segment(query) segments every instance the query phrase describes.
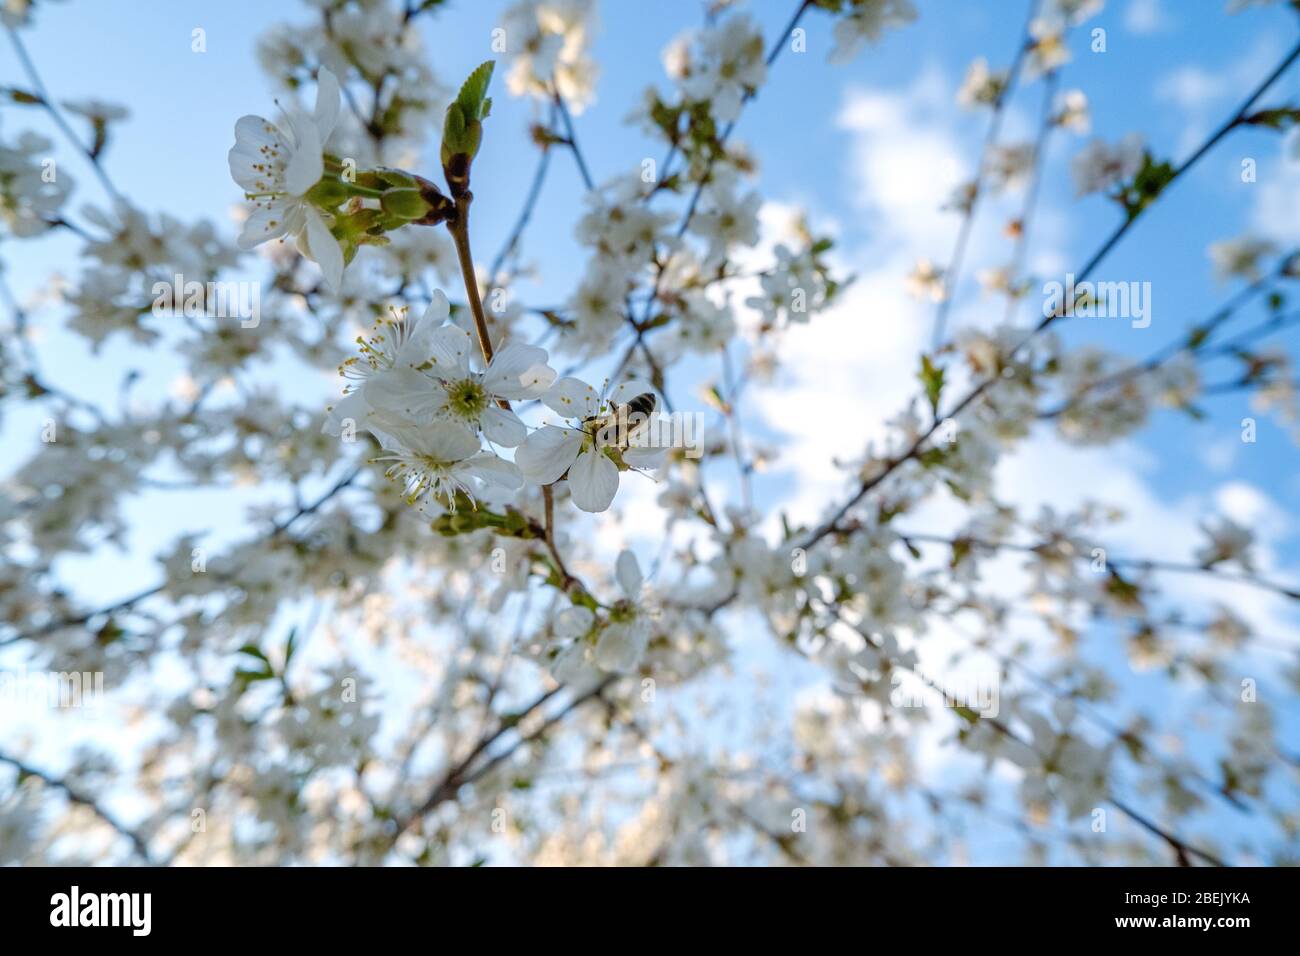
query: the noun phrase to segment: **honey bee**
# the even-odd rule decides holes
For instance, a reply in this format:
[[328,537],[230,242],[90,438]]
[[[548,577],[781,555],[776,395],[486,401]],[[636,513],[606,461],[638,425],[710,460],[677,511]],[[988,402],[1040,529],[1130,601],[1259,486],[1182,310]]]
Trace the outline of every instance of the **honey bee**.
[[636,396],[625,404],[619,405],[607,414],[586,419],[582,423],[582,429],[592,436],[598,448],[610,447],[622,451],[628,448],[633,435],[639,431],[650,419],[655,410],[657,402],[654,394],[647,392]]

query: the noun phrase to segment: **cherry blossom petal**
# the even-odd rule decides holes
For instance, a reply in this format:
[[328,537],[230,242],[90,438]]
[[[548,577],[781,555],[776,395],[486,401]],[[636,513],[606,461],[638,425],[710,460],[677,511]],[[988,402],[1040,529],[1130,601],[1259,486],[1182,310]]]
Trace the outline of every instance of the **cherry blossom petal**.
[[634,669],[642,656],[649,636],[648,630],[642,621],[634,621],[624,624],[609,625],[601,635],[594,652],[596,664],[603,670],[611,672],[628,672]]
[[248,193],[263,194],[274,191],[281,173],[291,151],[285,136],[281,130],[265,118],[253,115],[246,115],[238,120],[235,127],[236,143],[228,153],[228,164],[233,179]]
[[392,370],[374,374],[364,385],[363,390],[367,402],[376,410],[409,420],[430,418],[440,405],[443,398],[441,390],[429,376],[408,368]]
[[450,304],[448,298],[442,290],[438,289],[433,291],[430,302],[421,318],[421,322],[426,322],[436,327],[447,320],[450,314]]
[[574,686],[589,682],[596,674],[589,659],[589,648],[587,644],[579,641],[570,645],[561,652],[552,663],[551,670],[556,680],[562,684]]
[[317,78],[318,86],[314,114],[315,125],[322,145],[327,142],[337,122],[340,110],[341,89],[337,78],[328,68],[320,67]]
[[643,583],[643,576],[635,555],[632,551],[626,549],[621,551],[616,560],[615,571],[616,578],[626,597],[630,600],[634,601],[639,597]]
[[623,451],[622,456],[625,463],[632,467],[644,470],[652,470],[662,466],[667,449],[660,447],[631,447]]
[[618,489],[619,477],[617,466],[604,454],[594,449],[581,453],[570,470],[568,479],[573,503],[581,510],[591,513],[599,513],[608,509]]
[[436,422],[425,427],[404,429],[400,435],[411,450],[440,462],[451,462],[462,461],[478,453],[482,449],[478,437],[463,426],[448,422]]
[[341,285],[344,266],[343,253],[320,214],[315,208],[309,207],[305,211],[305,234],[308,248],[304,249],[300,240],[300,250],[320,265],[325,282],[330,291],[337,293]]
[[435,291],[432,302],[420,317],[414,320],[407,319],[408,326],[405,337],[394,355],[394,365],[400,367],[418,367],[431,359],[434,353],[433,342],[436,334],[446,316],[446,312],[439,316],[437,307],[439,298],[446,307],[446,296],[440,291]]
[[517,490],[523,486],[523,477],[519,469],[514,463],[501,458],[489,452],[483,452],[463,463],[458,469],[487,483],[509,490]]
[[553,384],[557,373],[547,364],[548,354],[544,348],[509,341],[497,351],[485,374],[483,383],[490,394],[513,400],[521,400],[539,397]]
[[341,435],[344,423],[350,420],[354,426],[364,424],[371,410],[370,406],[364,397],[362,390],[358,389],[347,394],[327,412],[326,419],[321,429],[322,433],[337,436]]
[[577,431],[550,426],[546,426],[530,434],[516,450],[515,461],[528,482],[541,485],[549,484],[557,480],[572,466],[582,447],[583,435]]
[[294,130],[299,138],[284,172],[284,186],[286,191],[293,196],[301,197],[320,180],[324,172],[321,139],[314,122],[303,117],[293,119]]
[[550,408],[566,417],[584,419],[595,415],[599,407],[599,396],[591,386],[573,377],[557,379],[540,399]]
[[428,338],[429,356],[436,366],[436,373],[441,377],[451,379],[461,379],[469,375],[469,356],[473,348],[473,343],[469,333],[456,325],[443,325],[434,329]]
[[515,447],[521,444],[527,436],[527,431],[522,421],[511,411],[496,407],[489,407],[482,412],[479,418],[479,424],[488,440],[503,447]]
[[568,639],[582,637],[590,631],[595,621],[594,613],[588,608],[583,606],[573,606],[559,613],[556,617],[553,630],[557,637]]
[[280,238],[291,230],[291,211],[284,203],[272,202],[268,204],[258,204],[248,216],[237,239],[237,244],[241,249],[249,250],[264,242]]

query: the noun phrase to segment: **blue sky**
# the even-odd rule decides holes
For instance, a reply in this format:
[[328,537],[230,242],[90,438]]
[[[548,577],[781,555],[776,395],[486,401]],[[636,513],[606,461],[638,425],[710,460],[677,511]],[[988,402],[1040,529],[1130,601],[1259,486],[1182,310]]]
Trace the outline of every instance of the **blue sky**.
[[[836,232],[842,266],[860,276],[855,292],[826,322],[790,344],[791,368],[746,414],[751,434],[790,453],[759,485],[760,501],[809,521],[842,485],[827,464],[832,453],[851,455],[914,390],[915,347],[928,340],[929,310],[897,295],[907,263],[921,255],[946,260],[957,217],[934,211],[975,157],[987,118],[957,111],[952,96],[970,60],[979,55],[1002,67],[1014,54],[1026,2],[920,2],[921,19],[843,68],[824,62],[831,35],[824,16],[807,16],[808,53],[783,55],[736,131],[760,160],[757,186],[770,201],[807,207],[814,223]],[[56,99],[94,97],[127,104],[133,116],[118,127],[106,163],[120,189],[146,210],[213,219],[234,237],[230,209],[241,199],[225,165],[235,119],[248,112],[273,115],[272,90],[252,55],[254,38],[273,23],[310,16],[295,4],[236,1],[218,3],[107,0],[43,8],[25,42]],[[1208,421],[1162,412],[1147,431],[1118,449],[1080,453],[1045,440],[1004,467],[999,481],[1021,503],[1111,493],[1134,514],[1122,538],[1146,556],[1185,559],[1198,519],[1224,507],[1261,526],[1275,577],[1298,579],[1300,482],[1296,448],[1282,430],[1261,416],[1258,444],[1244,447],[1237,438],[1247,404],[1232,396],[1207,400]],[[1062,83],[1088,93],[1095,134],[1110,141],[1141,129],[1156,156],[1178,160],[1266,74],[1295,36],[1295,16],[1277,8],[1226,17],[1222,0],[1109,0],[1105,14],[1087,24],[1107,29],[1107,52],[1093,54],[1079,35]],[[1150,329],[1079,321],[1063,331],[1068,342],[1094,341],[1139,357],[1154,351],[1234,291],[1211,276],[1206,245],[1264,224],[1283,242],[1300,240],[1297,163],[1286,164],[1277,134],[1248,131],[1235,134],[1172,190],[1102,266],[1099,279],[1151,281],[1155,313]],[[700,4],[605,3],[593,55],[602,68],[596,103],[575,120],[583,149],[598,182],[660,156],[624,118],[648,83],[662,83],[661,50],[682,28],[700,23]],[[88,596],[109,600],[156,580],[151,556],[201,509],[218,540],[241,536],[237,518],[253,491],[212,496],[149,495],[130,505],[138,525],[128,556],[70,562]],[[481,259],[497,248],[518,212],[536,156],[525,135],[536,108],[498,89],[484,149],[476,164],[475,241]],[[1031,264],[1037,274],[1058,275],[1078,265],[1116,221],[1117,212],[1098,197],[1073,201],[1067,161],[1087,140],[1062,133],[1052,142]],[[582,267],[571,229],[581,210],[579,177],[567,154],[558,153],[523,249],[539,278],[519,292],[540,305],[560,300]],[[157,365],[117,341],[95,357],[56,328],[59,309],[45,306],[35,315],[50,378],[93,400],[111,402],[124,368],[142,367],[141,395],[161,395],[179,368]],[[422,26],[436,75],[450,87],[490,54],[488,41],[504,4],[455,1]],[[22,298],[53,270],[76,276],[75,242],[58,234],[36,242],[0,245],[10,283]],[[995,203],[967,262],[967,277],[1007,259]],[[71,208],[105,199],[89,171],[59,142],[55,154],[78,183]],[[1028,138],[1040,95],[1036,85],[1014,100],[1007,135]],[[791,0],[757,0],[749,6],[770,37],[788,21]],[[2,425],[6,449],[25,447],[34,431],[32,415],[9,414]],[[975,298],[952,321],[985,324],[1001,303]],[[284,386],[326,401],[335,384],[306,374]],[[49,126],[35,111],[3,110],[3,130]],[[841,431],[829,436],[804,426],[833,400]],[[1295,618],[1267,605],[1260,619],[1291,625],[1273,636],[1293,642]],[[6,44],[0,83],[26,85]],[[1278,85],[1270,103],[1300,94],[1300,70]],[[916,169],[934,172],[933,189],[913,196]],[[1258,183],[1242,184],[1239,163],[1257,158]],[[652,525],[631,542],[644,554],[654,554]],[[190,51],[195,26],[207,33],[207,53]],[[889,166],[894,155],[914,158],[913,171]],[[1158,693],[1140,676],[1132,685],[1138,696]],[[842,430],[844,421],[862,423],[861,435]]]

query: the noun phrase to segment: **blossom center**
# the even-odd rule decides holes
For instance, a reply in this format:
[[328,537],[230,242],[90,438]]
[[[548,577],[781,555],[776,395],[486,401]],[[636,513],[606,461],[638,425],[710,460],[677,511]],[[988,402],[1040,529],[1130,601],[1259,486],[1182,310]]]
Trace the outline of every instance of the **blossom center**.
[[488,396],[481,383],[473,379],[464,379],[458,381],[446,383],[447,407],[449,413],[455,417],[470,420],[477,420],[488,404]]

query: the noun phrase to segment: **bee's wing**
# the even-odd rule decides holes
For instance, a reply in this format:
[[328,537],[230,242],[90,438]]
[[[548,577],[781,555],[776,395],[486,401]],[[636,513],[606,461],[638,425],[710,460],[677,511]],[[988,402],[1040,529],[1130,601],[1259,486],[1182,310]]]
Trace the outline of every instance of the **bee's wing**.
[[616,406],[628,403],[638,396],[648,393],[654,395],[654,389],[651,383],[643,380],[629,380],[620,384],[611,392],[609,401]]

